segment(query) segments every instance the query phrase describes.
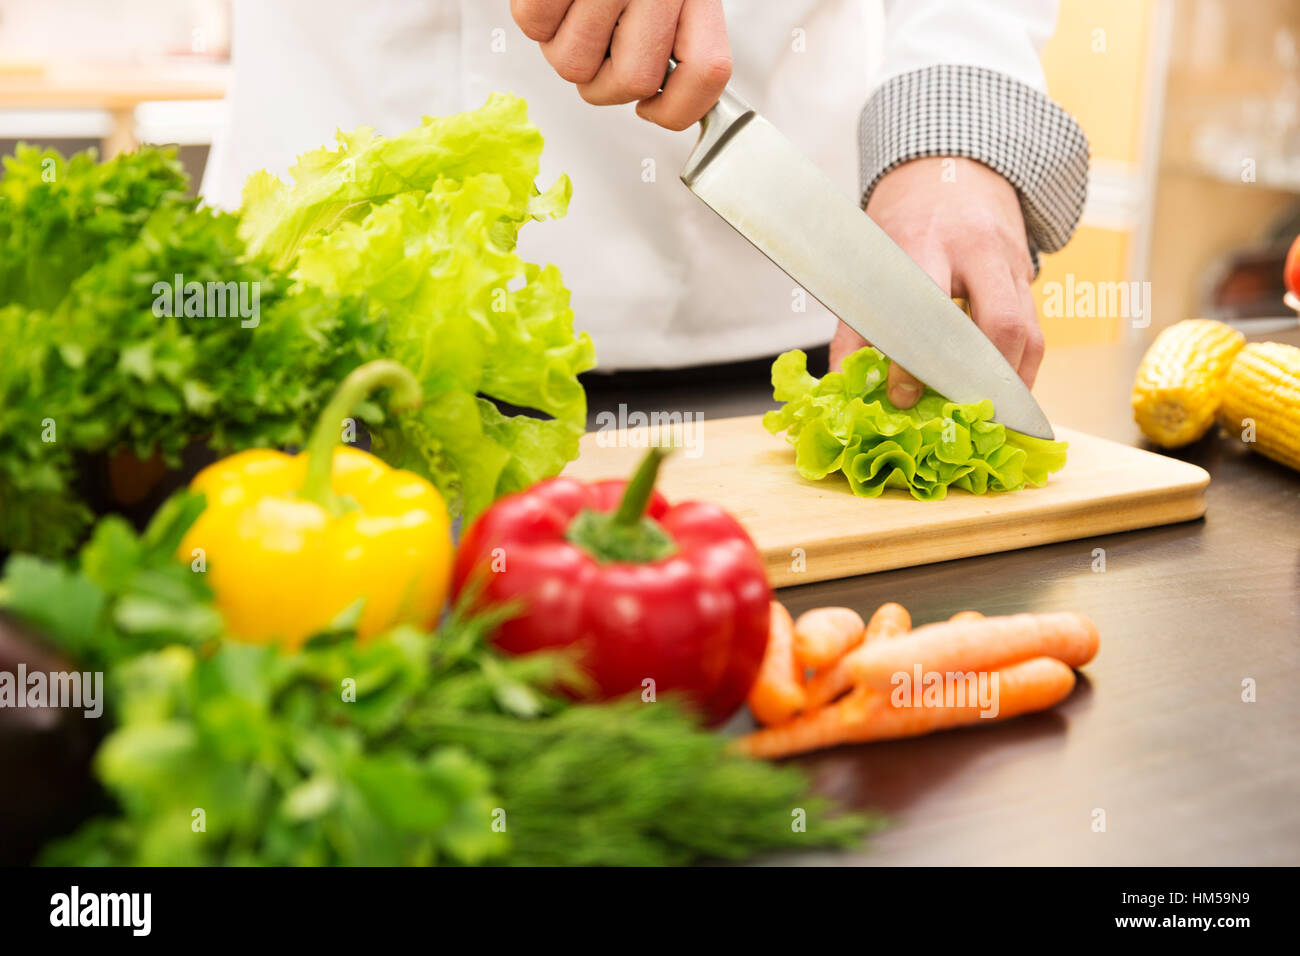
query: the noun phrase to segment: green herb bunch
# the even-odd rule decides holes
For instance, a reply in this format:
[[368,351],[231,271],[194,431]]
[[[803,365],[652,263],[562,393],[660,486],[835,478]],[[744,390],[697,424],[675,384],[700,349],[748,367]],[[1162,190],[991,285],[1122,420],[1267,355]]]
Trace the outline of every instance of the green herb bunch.
[[[238,215],[199,208],[173,151],[145,148],[100,164],[91,151],[65,160],[54,152],[20,145],[0,181],[0,549],[64,555],[81,542],[93,516],[79,481],[88,457],[127,451],[177,467],[182,450],[199,440],[219,452],[300,444],[327,397],[350,369],[373,357],[395,358],[416,373],[424,395],[421,408],[387,420],[372,406],[361,411],[381,458],[433,480],[454,512],[474,516],[499,496],[555,474],[574,456],[586,423],[586,400],[578,375],[596,363],[591,339],[574,331],[569,295],[556,268],[526,262],[515,249],[524,224],[564,215],[571,191],[565,176],[543,193],[536,186],[543,141],[520,98],[493,95],[481,109],[434,119],[390,138],[363,127],[299,158],[288,184],[263,171],[249,178]],[[259,291],[259,316],[158,314],[159,293],[181,276],[180,287],[193,283]]]
[[[247,257],[234,216],[196,207],[173,151],[146,148],[99,165],[90,152],[65,160],[56,153],[21,145],[0,179],[0,494],[0,548],[51,555],[66,553],[82,540],[93,516],[77,480],[88,456],[129,450],[144,460],[158,452],[174,468],[188,445],[201,440],[220,452],[248,447],[298,445],[341,376],[376,353],[383,326],[362,299],[291,288],[292,282],[261,259]],[[158,282],[171,287],[178,275],[185,282],[232,284],[258,296],[256,316],[177,315],[156,307]]]
[[[555,691],[582,680],[563,656],[501,656],[488,643],[494,617],[452,615],[435,634],[404,627],[362,645],[343,619],[296,654],[227,640],[203,576],[175,559],[177,543],[202,506],[201,497],[173,497],[141,536],[112,516],[100,522],[74,567],[26,555],[12,558],[0,583],[0,606],[40,632],[84,669],[103,670],[110,732],[95,756],[94,770],[118,808],[47,848],[43,862],[58,864],[173,865],[676,864],[703,859],[744,859],[766,851],[851,845],[872,825],[866,817],[834,814],[825,799],[810,796],[800,771],[761,763],[728,751],[727,738],[701,729],[671,701],[575,704]],[[795,810],[806,813],[806,832],[793,828]]]

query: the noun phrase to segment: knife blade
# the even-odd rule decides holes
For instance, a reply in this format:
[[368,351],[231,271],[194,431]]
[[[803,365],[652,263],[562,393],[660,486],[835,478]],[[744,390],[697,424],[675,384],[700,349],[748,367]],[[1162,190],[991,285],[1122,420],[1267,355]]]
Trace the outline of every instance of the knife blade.
[[729,88],[701,122],[701,135],[681,174],[682,181],[699,198],[827,308],[903,368],[956,403],[993,400],[996,421],[1027,435],[1048,439],[1055,437],[1049,422],[1020,377],[977,326],[900,247],[772,125]]

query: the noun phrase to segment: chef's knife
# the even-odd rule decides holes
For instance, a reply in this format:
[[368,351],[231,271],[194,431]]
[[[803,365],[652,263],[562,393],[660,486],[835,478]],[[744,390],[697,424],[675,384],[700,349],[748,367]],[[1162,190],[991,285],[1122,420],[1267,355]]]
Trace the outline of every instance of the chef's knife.
[[828,309],[901,366],[952,401],[963,403],[992,399],[997,420],[1009,428],[1039,438],[1054,438],[1051,425],[1023,382],[991,342],[914,261],[775,128],[729,88],[701,121],[702,132],[680,177],[689,189]]

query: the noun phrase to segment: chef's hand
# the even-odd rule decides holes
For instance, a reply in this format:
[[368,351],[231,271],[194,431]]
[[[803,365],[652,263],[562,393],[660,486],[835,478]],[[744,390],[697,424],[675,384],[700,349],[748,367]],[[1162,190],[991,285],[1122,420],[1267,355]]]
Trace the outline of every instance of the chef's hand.
[[[538,42],[546,59],[563,79],[576,84],[582,98],[595,106],[637,102],[636,112],[643,118],[670,130],[685,130],[702,118],[720,97],[731,75],[731,59],[721,0],[511,0],[511,14],[525,35]],[[665,84],[669,56],[675,56],[679,65]]]
[[[906,162],[881,178],[870,198],[865,212],[951,296],[968,299],[975,322],[1030,387],[1044,355],[1044,342],[1030,288],[1033,271],[1026,239],[1025,226],[1016,190],[1000,175],[977,161],[964,158],[927,157]],[[911,408],[920,399],[924,386],[898,365],[890,365],[887,396],[899,408]],[[842,359],[868,343],[841,322],[830,345],[830,367],[838,370]]]

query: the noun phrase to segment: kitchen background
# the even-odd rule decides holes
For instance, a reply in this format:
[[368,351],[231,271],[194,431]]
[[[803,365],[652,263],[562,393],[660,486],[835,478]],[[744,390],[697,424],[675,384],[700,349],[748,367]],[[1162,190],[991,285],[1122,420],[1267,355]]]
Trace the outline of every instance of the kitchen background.
[[[1282,265],[1287,247],[1300,230],[1300,3],[1287,0],[1062,0],[1057,29],[1043,56],[1051,94],[1082,122],[1093,144],[1093,170],[1083,225],[1065,251],[1046,257],[1035,288],[1049,346],[1144,338],[1154,329],[1194,315],[1212,316],[1256,332],[1296,323],[1283,302]],[[229,0],[0,0],[0,154],[8,154],[19,139],[47,144],[69,152],[96,144],[108,155],[140,142],[177,144],[195,182],[199,179],[212,135],[224,120],[221,99],[229,76]]]

